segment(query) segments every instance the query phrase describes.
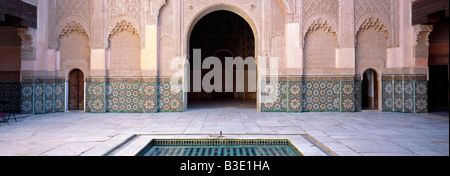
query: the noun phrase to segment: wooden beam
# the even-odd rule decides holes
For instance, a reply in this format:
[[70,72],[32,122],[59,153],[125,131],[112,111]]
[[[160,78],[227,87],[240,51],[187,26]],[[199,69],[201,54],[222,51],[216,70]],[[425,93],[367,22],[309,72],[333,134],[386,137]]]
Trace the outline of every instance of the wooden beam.
[[446,15],[446,17],[448,17],[449,5],[449,0],[419,0],[412,3],[412,24],[414,25],[421,24],[425,24],[429,23],[428,19],[428,15],[438,12],[443,11],[445,11]]
[[5,21],[7,20],[5,16],[6,15],[14,16],[19,18],[23,21],[18,24],[22,27],[27,27],[36,28],[37,26],[37,7],[21,1],[19,0],[1,0],[0,3],[0,21]]

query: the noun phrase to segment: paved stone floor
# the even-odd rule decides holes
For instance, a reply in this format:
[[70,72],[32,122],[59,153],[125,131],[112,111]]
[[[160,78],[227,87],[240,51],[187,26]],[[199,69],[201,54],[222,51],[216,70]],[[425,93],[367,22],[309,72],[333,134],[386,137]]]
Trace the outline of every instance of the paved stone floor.
[[[57,113],[38,115],[18,115],[18,122],[10,121],[10,125],[0,124],[0,156],[60,156],[90,156],[103,155],[136,134],[151,138],[157,136],[168,138],[207,138],[212,137],[222,131],[226,138],[291,138],[300,142],[300,135],[309,135],[319,144],[340,156],[363,156],[374,155],[415,156],[419,155],[432,156],[449,156],[449,124],[448,117],[430,114],[385,113],[377,112],[345,113],[260,113],[253,109],[224,108],[218,109],[207,109],[195,108],[183,113],[130,114],[122,113],[107,113],[103,114],[83,113]],[[297,146],[300,150],[308,155],[325,155],[319,152],[310,150],[305,146]]]

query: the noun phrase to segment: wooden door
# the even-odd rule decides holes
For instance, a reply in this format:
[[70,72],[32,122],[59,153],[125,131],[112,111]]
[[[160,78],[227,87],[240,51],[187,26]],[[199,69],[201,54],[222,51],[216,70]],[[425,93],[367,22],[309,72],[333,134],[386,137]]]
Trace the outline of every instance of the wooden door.
[[69,76],[69,110],[83,110],[84,108],[84,75],[81,70],[76,69],[71,72]]

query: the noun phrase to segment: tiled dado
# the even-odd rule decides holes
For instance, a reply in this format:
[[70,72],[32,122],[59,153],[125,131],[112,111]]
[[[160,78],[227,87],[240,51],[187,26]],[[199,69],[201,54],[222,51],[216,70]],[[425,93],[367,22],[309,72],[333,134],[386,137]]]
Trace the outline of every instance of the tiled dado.
[[22,81],[20,95],[21,99],[20,104],[20,112],[23,114],[38,114],[56,112],[65,112],[65,83],[63,78],[57,78],[37,77],[39,78],[32,77],[22,78]]
[[427,75],[383,75],[382,80],[382,110],[386,112],[395,112],[418,113],[424,113],[428,112],[428,103],[427,90]]
[[95,113],[110,112],[137,113],[173,112],[179,112],[183,111],[182,88],[181,79],[173,80],[166,78],[87,78],[87,91],[86,98],[87,102],[86,111]]
[[10,102],[4,104],[0,103],[0,112],[20,112],[20,86],[21,88],[20,83],[8,82],[0,82],[0,102],[1,102],[5,101]]
[[360,79],[353,76],[334,77],[330,76],[315,77],[311,76],[295,76],[271,77],[266,77],[262,77],[261,90],[261,111],[266,112],[348,112],[355,112],[361,110],[361,100],[360,91],[361,83]]

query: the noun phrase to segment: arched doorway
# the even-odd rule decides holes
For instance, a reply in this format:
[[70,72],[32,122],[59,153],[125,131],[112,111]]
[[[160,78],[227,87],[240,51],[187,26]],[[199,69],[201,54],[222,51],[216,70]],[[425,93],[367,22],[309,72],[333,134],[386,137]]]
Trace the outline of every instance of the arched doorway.
[[69,101],[68,110],[84,110],[84,75],[82,71],[78,69],[75,69],[70,72],[69,77]]
[[378,80],[376,71],[372,69],[369,69],[364,72],[362,83],[362,106],[363,110],[378,110]]
[[[252,29],[245,19],[233,12],[224,10],[218,10],[210,13],[201,18],[195,25],[192,30],[190,37],[189,44],[190,76],[190,91],[188,94],[188,108],[227,107],[235,107],[256,108],[256,91],[249,91],[248,86],[250,82],[256,84],[256,74],[254,80],[249,80],[249,74],[254,73],[249,70],[249,65],[244,65],[244,75],[238,75],[236,71],[237,67],[235,65],[232,73],[227,73],[225,68],[226,64],[225,60],[228,56],[234,58],[239,57],[245,60],[249,57],[255,58],[255,37]],[[201,49],[201,63],[203,66],[205,59],[212,56],[218,58],[221,63],[221,79],[222,83],[220,91],[213,90],[212,92],[208,92],[202,87],[201,91],[194,89],[194,84],[198,84],[193,77],[199,75],[194,72],[194,64],[197,64],[194,60],[195,54],[194,50]],[[233,74],[233,91],[226,90],[226,75]],[[244,77],[244,91],[237,91],[237,77]],[[211,67],[211,69],[200,69],[201,80],[203,81],[206,75],[216,68]],[[214,80],[219,79],[211,79],[211,85],[215,84]],[[256,67],[256,62],[254,59],[253,63]]]

